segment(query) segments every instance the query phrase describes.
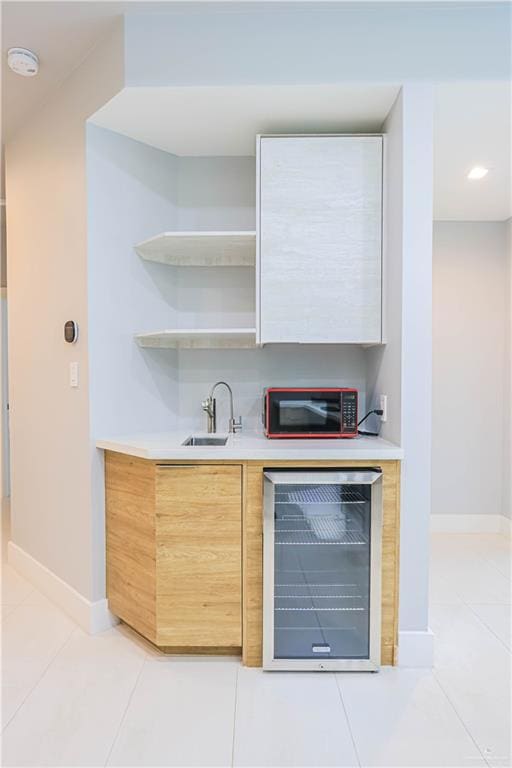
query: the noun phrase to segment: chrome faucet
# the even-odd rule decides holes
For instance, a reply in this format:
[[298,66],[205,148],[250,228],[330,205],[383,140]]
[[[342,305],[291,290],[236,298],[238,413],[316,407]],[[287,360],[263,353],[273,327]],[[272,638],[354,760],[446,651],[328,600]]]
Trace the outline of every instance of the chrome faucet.
[[228,391],[230,399],[230,415],[228,432],[233,434],[242,428],[242,418],[235,420],[234,416],[233,395],[231,387],[225,381],[218,381],[213,386],[207,399],[202,402],[202,407],[207,415],[207,429],[208,433],[214,433],[217,431],[216,416],[216,400],[213,396],[216,388],[221,385],[224,385]]

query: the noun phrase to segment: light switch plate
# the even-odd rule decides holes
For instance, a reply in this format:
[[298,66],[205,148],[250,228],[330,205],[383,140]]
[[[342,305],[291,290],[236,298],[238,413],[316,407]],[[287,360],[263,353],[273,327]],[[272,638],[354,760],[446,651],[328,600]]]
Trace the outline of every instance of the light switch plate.
[[71,362],[69,368],[69,386],[73,388],[78,387],[79,383],[79,366],[78,362]]

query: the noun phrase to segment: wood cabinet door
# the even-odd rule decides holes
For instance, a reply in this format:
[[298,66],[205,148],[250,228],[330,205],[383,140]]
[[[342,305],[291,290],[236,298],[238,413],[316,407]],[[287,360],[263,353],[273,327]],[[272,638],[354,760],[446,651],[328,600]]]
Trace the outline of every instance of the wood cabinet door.
[[241,646],[241,551],[242,467],[233,465],[158,465],[156,482],[157,593],[157,644],[178,647],[209,647],[228,648]]
[[382,339],[382,136],[308,136],[261,136],[259,140],[258,185],[258,252],[257,265],[259,284],[257,294],[259,343],[380,343]]

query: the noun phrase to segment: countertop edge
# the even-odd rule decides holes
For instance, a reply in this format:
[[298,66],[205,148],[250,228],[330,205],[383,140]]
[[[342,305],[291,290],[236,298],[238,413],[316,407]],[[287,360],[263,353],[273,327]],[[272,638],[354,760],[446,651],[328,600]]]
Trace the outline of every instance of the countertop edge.
[[98,449],[129,455],[139,458],[153,461],[188,460],[219,460],[234,461],[239,460],[254,461],[297,460],[311,461],[322,460],[401,460],[405,457],[403,449],[390,443],[386,445],[344,446],[342,450],[331,447],[322,448],[303,446],[270,445],[265,447],[249,446],[196,447],[192,448],[177,446],[167,448],[138,445],[133,442],[119,440],[100,440],[95,443]]

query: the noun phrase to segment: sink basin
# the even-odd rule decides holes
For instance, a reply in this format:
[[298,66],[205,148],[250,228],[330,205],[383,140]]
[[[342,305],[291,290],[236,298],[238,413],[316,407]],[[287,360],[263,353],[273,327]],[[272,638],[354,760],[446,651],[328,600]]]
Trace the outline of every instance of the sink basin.
[[181,444],[184,446],[222,446],[226,445],[228,437],[210,436],[190,436]]

